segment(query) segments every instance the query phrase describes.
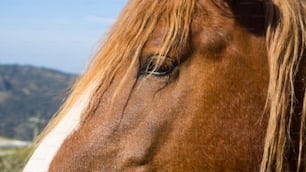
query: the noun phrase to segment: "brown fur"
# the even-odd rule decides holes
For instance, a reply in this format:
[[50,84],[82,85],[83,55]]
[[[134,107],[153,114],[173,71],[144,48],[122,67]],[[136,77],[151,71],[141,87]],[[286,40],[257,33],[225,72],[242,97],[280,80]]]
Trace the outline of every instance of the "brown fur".
[[[83,120],[80,128],[67,138],[51,164],[50,171],[258,171],[297,171],[305,170],[303,151],[304,128],[306,108],[304,99],[305,85],[305,59],[300,63],[305,45],[305,6],[299,0],[271,0],[265,2],[258,0],[180,0],[131,0],[125,8],[93,63],[77,84],[62,111],[46,131],[50,131],[72,106],[80,93],[94,83],[100,83],[92,88],[92,99],[83,115]],[[152,54],[167,55],[180,62],[179,68],[175,68],[171,75],[163,77],[157,77],[150,75],[137,77],[139,69]],[[163,61],[160,55],[157,65],[162,65]],[[295,85],[295,76],[300,66],[300,68]],[[302,117],[296,116],[302,112]],[[299,103],[295,103],[295,96]]]

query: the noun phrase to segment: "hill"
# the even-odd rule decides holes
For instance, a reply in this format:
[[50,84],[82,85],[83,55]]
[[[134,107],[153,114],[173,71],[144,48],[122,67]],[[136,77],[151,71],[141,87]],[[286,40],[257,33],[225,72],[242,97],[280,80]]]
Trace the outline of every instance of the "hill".
[[8,65],[0,65],[0,136],[3,136],[23,140],[32,140],[33,136],[46,125],[47,122],[57,110],[62,103],[67,93],[69,88],[76,77],[75,75],[63,73],[58,71],[44,68],[39,68],[30,66]]

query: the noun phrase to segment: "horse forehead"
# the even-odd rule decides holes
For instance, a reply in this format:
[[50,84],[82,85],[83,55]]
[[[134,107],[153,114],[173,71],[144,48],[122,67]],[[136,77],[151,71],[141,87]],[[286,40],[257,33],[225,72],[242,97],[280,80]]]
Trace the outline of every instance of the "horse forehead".
[[150,36],[146,44],[147,45],[151,45],[149,46],[145,46],[145,48],[152,47],[160,47],[158,46],[162,45],[163,39],[163,35],[166,33],[167,29],[163,23],[161,22],[160,21],[159,25],[157,25],[154,29],[154,30]]
[[[199,46],[213,43],[224,44],[224,38],[225,34],[224,30],[229,30],[231,24],[229,24],[229,18],[224,19],[224,18],[221,19],[220,17],[224,9],[220,9],[212,2],[215,0],[200,0],[197,4],[197,9],[194,14],[194,18],[191,22],[191,35],[192,39],[189,43],[193,43]],[[163,44],[164,36],[169,29],[169,28],[162,18],[159,22],[148,39],[143,49],[143,54],[149,54],[156,51],[160,49]],[[175,50],[177,54],[184,54],[188,45],[185,45],[183,49],[179,49]],[[209,41],[212,37],[214,41]],[[215,34],[208,34],[210,33],[217,33]],[[171,50],[170,53],[171,55]]]

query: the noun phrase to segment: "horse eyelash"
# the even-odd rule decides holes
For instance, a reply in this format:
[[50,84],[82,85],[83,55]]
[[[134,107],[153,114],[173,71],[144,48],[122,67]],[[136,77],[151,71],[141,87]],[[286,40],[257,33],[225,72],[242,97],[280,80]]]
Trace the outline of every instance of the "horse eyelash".
[[[173,58],[167,55],[151,54],[152,55],[148,55],[145,59],[147,59],[145,63],[142,65],[140,65],[138,75],[137,73],[137,78],[142,77],[140,76],[151,75],[158,77],[160,77],[169,76],[174,68],[179,64],[176,60],[173,60],[173,63],[172,63],[168,66],[169,70],[168,70],[163,73],[159,73],[158,70],[162,69],[162,64],[165,63],[165,60],[172,59],[174,59]],[[162,62],[160,66],[155,66],[154,61],[156,59],[152,59],[153,57],[157,57],[160,56],[166,58]]]

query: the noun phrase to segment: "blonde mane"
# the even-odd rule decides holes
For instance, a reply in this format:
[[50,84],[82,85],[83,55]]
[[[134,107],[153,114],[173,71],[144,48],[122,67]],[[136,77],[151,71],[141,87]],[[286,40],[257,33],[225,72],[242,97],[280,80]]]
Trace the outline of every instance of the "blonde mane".
[[[261,172],[272,171],[285,171],[286,167],[286,158],[287,154],[286,150],[291,142],[291,124],[293,116],[299,114],[294,114],[295,104],[296,104],[294,87],[295,79],[301,59],[302,59],[306,41],[306,25],[305,21],[306,13],[305,3],[300,0],[271,0],[266,2],[267,20],[268,25],[267,36],[268,56],[270,72],[270,77],[267,101],[267,105],[269,109],[270,113],[267,130],[263,157],[261,167]],[[300,132],[297,171],[300,171],[302,160],[303,146],[305,137],[304,137],[306,110],[306,96],[304,96],[303,107],[302,114],[300,118]]]
[[[132,69],[138,65],[142,50],[150,36],[162,19],[167,29],[163,36],[163,45],[161,45],[159,54],[166,54],[171,49],[176,49],[186,45],[190,36],[190,27],[195,9],[196,5],[196,0],[182,0],[178,1],[174,0],[131,0],[123,10],[117,21],[112,28],[106,40],[88,69],[79,79],[74,86],[70,95],[66,102],[62,107],[57,116],[51,121],[38,140],[38,144],[59,122],[90,87],[90,97],[92,97],[88,102],[85,109],[82,114],[82,121],[89,117],[96,109],[102,96],[109,87],[119,69],[128,63],[126,73],[122,80],[118,86],[113,97],[115,97],[123,86],[128,75],[131,75]],[[290,141],[290,128],[292,116],[294,115],[295,100],[294,81],[296,75],[306,42],[305,5],[301,0],[267,0],[266,6],[268,30],[267,31],[267,41],[270,72],[270,78],[267,101],[267,108],[270,114],[267,131],[264,152],[261,167],[261,172],[272,171],[284,171],[285,167],[286,147]],[[303,144],[306,114],[306,101],[304,97],[303,113],[300,118],[301,123],[300,134],[298,170],[302,163]]]

